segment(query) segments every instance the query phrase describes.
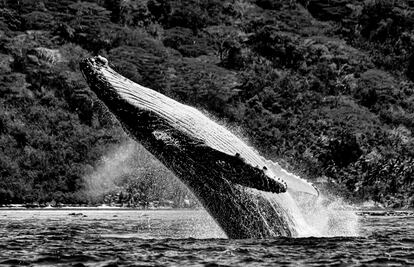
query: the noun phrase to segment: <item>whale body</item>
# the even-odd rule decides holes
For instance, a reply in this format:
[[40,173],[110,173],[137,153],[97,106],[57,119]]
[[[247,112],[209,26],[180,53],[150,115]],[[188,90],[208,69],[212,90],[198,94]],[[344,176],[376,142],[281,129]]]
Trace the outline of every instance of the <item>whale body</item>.
[[229,238],[266,238],[280,236],[297,236],[313,234],[303,218],[290,193],[294,191],[299,191],[318,196],[316,189],[309,183],[296,176],[285,171],[277,164],[260,156],[256,151],[224,127],[215,122],[195,108],[178,102],[160,93],[130,81],[112,69],[105,58],[99,56],[82,60],[79,66],[89,86],[120,122],[126,132],[155,156],[168,168],[191,190]]

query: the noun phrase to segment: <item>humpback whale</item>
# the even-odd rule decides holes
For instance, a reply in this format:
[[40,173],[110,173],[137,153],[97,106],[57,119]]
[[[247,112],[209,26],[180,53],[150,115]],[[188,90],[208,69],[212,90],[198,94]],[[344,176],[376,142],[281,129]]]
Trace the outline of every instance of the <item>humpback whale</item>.
[[317,190],[308,182],[282,169],[278,164],[264,158],[260,154],[223,126],[215,122],[195,108],[178,102],[158,92],[135,83],[119,74],[109,66],[107,59],[98,56],[84,59],[80,63],[81,70],[89,86],[120,122],[125,131],[135,140],[143,145],[148,151],[154,155],[168,168],[191,190],[229,238],[266,238],[280,236],[295,236],[310,235],[315,232],[306,223],[291,195],[294,190],[318,196]]

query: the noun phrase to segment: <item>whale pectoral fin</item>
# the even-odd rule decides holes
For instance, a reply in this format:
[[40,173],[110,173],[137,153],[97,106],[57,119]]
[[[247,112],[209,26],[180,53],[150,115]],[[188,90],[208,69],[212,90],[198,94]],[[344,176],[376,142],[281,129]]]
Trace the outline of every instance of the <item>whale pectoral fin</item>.
[[316,196],[320,196],[318,191],[312,184],[301,178],[291,173],[290,173],[283,169],[281,167],[279,164],[269,160],[267,161],[266,162],[266,166],[272,173],[280,178],[286,182],[288,191],[304,193]]
[[213,166],[220,171],[220,178],[225,179],[233,183],[263,191],[275,193],[281,193],[286,192],[286,188],[285,184],[270,177],[264,172],[264,170],[257,167],[254,167],[244,161],[243,159],[236,155],[233,156],[217,150],[205,145],[198,146],[197,151],[201,161],[211,161]]
[[262,171],[258,169],[255,170],[256,174],[257,175],[252,175],[248,174],[244,176],[240,177],[236,177],[238,178],[235,182],[235,183],[248,187],[267,192],[278,193],[282,193],[286,192],[286,187],[284,184],[269,177]]

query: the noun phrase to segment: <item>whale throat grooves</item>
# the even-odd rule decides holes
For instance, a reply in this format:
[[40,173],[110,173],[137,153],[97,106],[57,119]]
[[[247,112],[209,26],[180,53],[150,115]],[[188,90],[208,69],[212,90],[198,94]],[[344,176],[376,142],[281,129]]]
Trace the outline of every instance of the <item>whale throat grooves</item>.
[[130,81],[112,69],[105,58],[99,56],[82,60],[80,64],[81,70],[90,87],[100,99],[118,119],[127,133],[155,156],[181,180],[193,193],[225,232],[229,238],[266,238],[278,236],[298,236],[309,230],[290,194],[291,191],[299,191],[318,196],[316,189],[306,181],[282,169],[277,163],[264,159],[260,154],[223,126],[215,122],[195,108],[178,102],[160,93]]

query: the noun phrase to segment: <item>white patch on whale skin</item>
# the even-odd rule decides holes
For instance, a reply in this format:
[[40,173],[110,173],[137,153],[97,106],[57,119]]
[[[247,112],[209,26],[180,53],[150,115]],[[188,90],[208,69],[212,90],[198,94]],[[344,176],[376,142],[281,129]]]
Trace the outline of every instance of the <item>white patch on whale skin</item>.
[[152,133],[156,139],[161,141],[165,143],[167,145],[172,145],[178,147],[180,147],[179,141],[166,132],[165,131],[161,131],[155,130],[157,131],[153,131]]

